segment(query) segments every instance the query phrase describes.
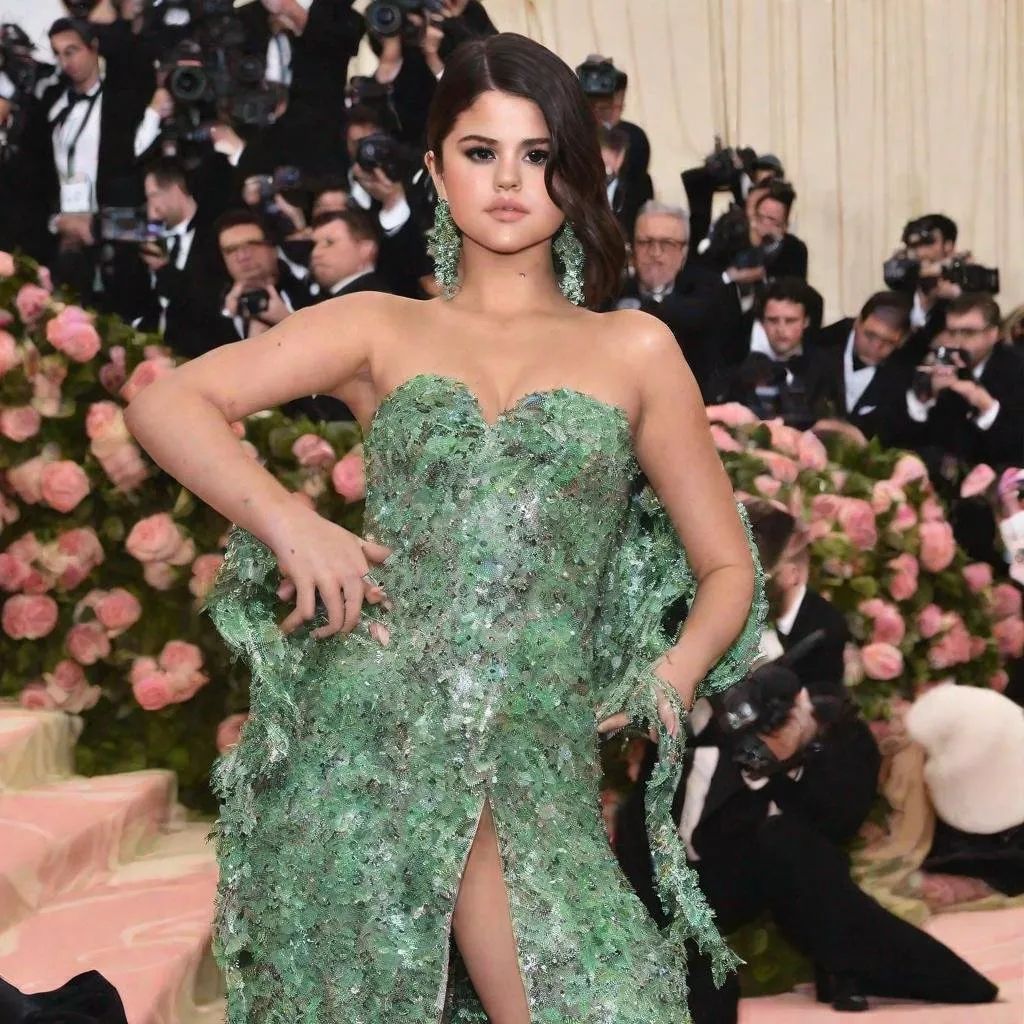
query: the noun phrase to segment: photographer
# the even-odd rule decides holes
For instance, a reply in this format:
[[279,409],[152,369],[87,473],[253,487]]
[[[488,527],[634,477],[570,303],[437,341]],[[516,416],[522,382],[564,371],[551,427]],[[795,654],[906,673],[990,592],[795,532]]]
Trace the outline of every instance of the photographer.
[[[852,882],[845,845],[854,837],[874,802],[880,757],[874,738],[846,696],[813,696],[807,667],[796,648],[784,656],[772,630],[767,632],[761,650],[775,661],[761,662],[748,679],[710,700],[698,701],[689,718],[695,745],[685,764],[674,807],[681,839],[721,930],[727,934],[769,912],[785,938],[813,962],[818,999],[840,1010],[867,1010],[866,994],[944,1002],[983,1003],[995,999],[998,988],[932,937],[887,912]],[[655,891],[644,821],[643,786],[656,762],[657,748],[650,743],[638,783],[619,812],[616,853],[629,880],[659,925],[667,920]],[[702,1024],[733,1024],[738,1019],[739,981],[733,974],[721,990],[714,987],[708,962],[690,942],[690,1013]],[[797,525],[788,514],[757,501],[753,506],[756,544],[766,569],[776,570],[780,543]]]
[[619,127],[609,128],[603,125],[598,125],[598,135],[602,157],[606,173],[606,192],[609,204],[626,239],[632,238],[640,204],[628,185],[623,179],[622,170],[628,154],[629,138],[626,132]]
[[56,282],[74,288],[82,301],[130,318],[135,314],[139,285],[145,291],[145,278],[133,247],[117,242],[102,241],[95,219],[102,206],[139,206],[143,198],[141,180],[134,168],[132,137],[145,96],[109,82],[101,69],[98,42],[89,23],[75,19],[58,19],[49,30],[50,43],[61,70],[61,81],[44,91],[40,105],[46,113],[27,142],[45,185],[51,209],[56,211],[48,222],[56,251],[51,263]]
[[443,73],[444,64],[460,43],[469,38],[494,35],[497,31],[479,0],[376,0],[364,11],[371,48],[380,60],[373,77],[381,84],[391,86],[391,100],[398,119],[397,132],[402,141],[411,146],[421,146],[425,137],[427,114],[437,81]]
[[918,366],[905,398],[911,429],[912,446],[919,452],[940,495],[949,501],[956,540],[972,558],[1000,565],[994,546],[996,527],[990,509],[959,497],[960,482],[976,464],[985,463],[997,469],[1019,465],[1024,447],[1024,357],[1001,337],[999,306],[992,297],[981,294],[965,294],[950,302],[945,317],[945,327],[922,364]]
[[812,296],[813,290],[800,278],[778,278],[769,284],[759,301],[755,329],[751,334],[750,351],[744,360],[730,372],[718,397],[720,401],[740,402],[762,419],[781,417],[788,425],[808,430],[817,419],[831,412],[828,365],[823,352],[806,342],[811,333],[811,317],[816,303]]
[[653,184],[649,174],[650,144],[648,137],[641,127],[622,118],[629,76],[615,67],[611,59],[596,55],[590,55],[575,69],[583,90],[587,96],[599,125],[624,132],[628,140],[624,160],[618,174],[633,202],[637,208],[654,196]]
[[258,216],[247,210],[236,210],[220,215],[214,226],[220,252],[231,282],[223,303],[222,314],[228,325],[227,338],[222,335],[210,343],[203,339],[204,351],[228,340],[238,340],[258,336],[299,308],[310,304],[311,299],[306,284],[297,278],[280,258],[267,229]]
[[909,337],[911,302],[910,296],[895,292],[879,292],[869,298],[856,318],[844,318],[822,329],[813,344],[825,353],[835,415],[853,425],[868,439],[878,437],[885,446],[896,447],[909,443],[911,427],[906,410],[905,393],[910,383],[911,372],[896,356]]
[[395,294],[416,298],[433,293],[433,264],[427,252],[426,241],[413,207],[425,209],[425,176],[416,151],[386,133],[380,114],[373,107],[355,106],[350,109],[345,131],[346,148],[350,163],[348,175],[349,195],[353,204],[369,212],[378,219],[382,233],[377,269]]
[[161,333],[166,343],[176,354],[189,358],[199,355],[215,340],[229,340],[231,336],[220,314],[221,306],[218,284],[221,276],[221,259],[211,219],[203,216],[190,188],[183,168],[173,161],[162,159],[148,166],[144,178],[148,221],[162,226],[161,239],[143,243],[138,253],[149,272],[155,301],[154,308],[137,327]]
[[313,246],[310,262],[310,269],[314,280],[313,291],[317,301],[359,291],[389,292],[387,282],[375,272],[379,251],[379,233],[374,219],[368,212],[355,208],[349,208],[340,212],[323,214],[314,221],[312,234]]
[[632,242],[633,276],[626,281],[615,308],[641,308],[662,320],[672,331],[707,401],[711,399],[714,388],[718,385],[721,368],[719,359],[722,335],[729,329],[730,297],[725,287],[713,273],[688,259],[689,227],[686,213],[680,208],[649,199],[640,210]]

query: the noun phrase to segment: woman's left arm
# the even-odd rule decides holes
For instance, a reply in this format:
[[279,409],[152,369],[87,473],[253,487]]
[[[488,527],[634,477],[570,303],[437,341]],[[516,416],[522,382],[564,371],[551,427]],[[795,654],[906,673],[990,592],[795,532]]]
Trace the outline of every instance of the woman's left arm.
[[750,612],[755,591],[755,570],[746,532],[738,513],[731,484],[714,445],[700,391],[671,332],[655,318],[630,311],[635,345],[630,345],[630,363],[638,380],[639,410],[633,439],[637,460],[675,528],[697,581],[696,595],[676,643],[655,666],[655,672],[675,687],[685,708],[689,708],[698,685],[742,631]]

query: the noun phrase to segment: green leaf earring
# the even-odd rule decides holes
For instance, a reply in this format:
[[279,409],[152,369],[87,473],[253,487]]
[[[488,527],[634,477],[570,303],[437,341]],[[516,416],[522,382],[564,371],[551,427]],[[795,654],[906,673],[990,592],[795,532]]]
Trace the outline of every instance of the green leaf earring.
[[560,288],[565,297],[575,304],[581,306],[585,304],[585,292],[584,269],[586,261],[585,251],[570,222],[566,219],[554,240],[552,248],[556,272],[559,277]]
[[447,200],[439,198],[436,204],[434,226],[429,238],[430,250],[435,266],[435,279],[446,299],[451,299],[458,289],[460,264],[462,245],[462,236],[453,218]]

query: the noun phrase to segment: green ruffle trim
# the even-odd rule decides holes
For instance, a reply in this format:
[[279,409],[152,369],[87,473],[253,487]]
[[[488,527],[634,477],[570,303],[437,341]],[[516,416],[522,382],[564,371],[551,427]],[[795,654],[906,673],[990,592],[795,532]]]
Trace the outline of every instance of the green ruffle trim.
[[[744,963],[723,941],[672,819],[672,802],[681,774],[686,740],[682,728],[671,738],[657,713],[657,692],[665,693],[682,723],[686,717],[676,690],[654,673],[653,666],[675,641],[661,625],[666,611],[682,599],[689,607],[696,592],[696,581],[673,523],[649,485],[631,498],[623,542],[605,577],[604,597],[594,638],[598,678],[612,681],[597,712],[598,721],[621,711],[629,715],[630,725],[644,732],[653,724],[657,729],[659,756],[646,790],[646,821],[659,900],[672,920],[666,929],[681,942],[692,937],[711,962],[715,983],[720,987],[729,972]],[[695,699],[723,691],[745,677],[758,653],[767,611],[765,580],[745,508],[737,502],[755,569],[754,597],[743,630],[697,688]]]

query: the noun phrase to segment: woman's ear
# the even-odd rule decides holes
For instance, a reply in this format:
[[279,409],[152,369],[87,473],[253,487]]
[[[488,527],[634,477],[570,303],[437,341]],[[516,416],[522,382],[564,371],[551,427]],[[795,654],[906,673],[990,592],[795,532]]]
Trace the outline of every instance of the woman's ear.
[[432,179],[437,194],[440,199],[447,199],[446,193],[444,187],[442,175],[439,168],[439,163],[433,151],[427,151],[424,157],[424,161],[426,168]]

